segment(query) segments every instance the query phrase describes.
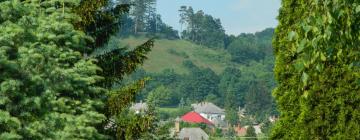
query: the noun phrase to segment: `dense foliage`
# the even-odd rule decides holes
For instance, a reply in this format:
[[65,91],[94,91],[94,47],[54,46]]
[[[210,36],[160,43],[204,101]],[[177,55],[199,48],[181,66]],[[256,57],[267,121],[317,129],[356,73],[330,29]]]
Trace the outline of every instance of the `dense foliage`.
[[231,39],[229,44],[226,49],[232,56],[232,61],[243,64],[247,64],[255,60],[255,61],[259,61],[265,59],[267,58],[265,57],[273,57],[273,53],[271,45],[272,35],[274,31],[272,28],[268,28],[270,29],[265,29],[264,31],[258,32],[254,34],[242,34],[237,37]]
[[121,27],[121,31],[119,32],[120,36],[138,35],[143,35],[162,38],[173,39],[177,39],[179,38],[178,31],[175,30],[170,26],[164,23],[161,18],[161,15],[157,14],[156,9],[156,0],[121,0],[123,1],[119,1],[119,3],[124,4],[131,4],[132,6],[129,14],[126,14],[122,15],[121,20],[122,24]]
[[180,13],[180,24],[185,25],[183,24],[187,25],[185,30],[181,32],[181,37],[184,39],[190,40],[198,44],[213,48],[224,48],[225,43],[224,43],[226,36],[225,31],[222,26],[221,23],[220,19],[216,19],[214,18],[210,15],[206,14],[201,10],[195,13],[194,12],[193,8],[191,7],[182,6],[179,11]]
[[257,137],[255,130],[256,129],[252,126],[249,126],[246,131],[246,133],[245,137],[250,137],[246,139],[253,140],[257,140],[256,136]]
[[[120,5],[110,6],[110,2],[106,0],[96,2],[88,0],[84,1],[20,1],[0,1],[0,29],[0,47],[0,68],[1,72],[0,85],[0,109],[1,113],[0,126],[0,139],[124,139],[139,138],[146,133],[152,133],[155,121],[152,111],[142,116],[127,114],[123,115],[130,103],[134,101],[137,92],[144,87],[144,79],[129,85],[113,89],[113,84],[121,79],[125,74],[129,74],[146,59],[145,55],[154,43],[152,39],[130,51],[116,46],[107,45],[111,35],[118,31],[119,16],[129,10],[129,5]],[[123,124],[122,119],[134,120]]]
[[[80,52],[74,51],[84,48],[86,43],[89,38],[83,33],[75,30],[70,21],[76,20],[76,15],[69,13],[67,8],[61,9],[56,9],[53,1],[43,1],[41,7],[38,3],[15,1],[0,1],[0,72],[0,139],[99,139],[106,138],[96,128],[106,117],[98,111],[104,105],[100,98],[106,91],[95,84],[103,78],[95,74],[101,69],[94,64],[94,59],[84,59]],[[77,3],[67,2],[66,5],[74,5]]]
[[359,41],[360,2],[352,0],[343,1],[333,0],[320,1],[318,0],[283,0],[279,18],[279,25],[276,30],[276,34],[274,40],[274,46],[276,57],[276,65],[275,72],[278,85],[274,91],[274,95],[278,104],[278,108],[281,113],[280,119],[273,131],[272,139],[360,139],[360,130],[359,125],[360,121],[359,102],[360,104],[359,87]]
[[[262,59],[256,61],[253,57],[249,57],[248,64],[244,65],[245,64],[230,61],[233,66],[226,67],[221,73],[215,73],[211,68],[197,66],[192,59],[185,59],[182,65],[189,72],[185,73],[178,73],[173,69],[166,69],[161,72],[153,73],[147,71],[147,69],[137,71],[129,77],[130,81],[147,77],[151,78],[145,88],[138,97],[138,100],[145,100],[150,97],[157,96],[161,107],[167,107],[190,106],[190,104],[203,101],[208,101],[226,109],[226,118],[231,124],[235,125],[239,123],[244,124],[249,124],[249,121],[239,122],[239,118],[237,114],[240,108],[245,108],[247,115],[253,116],[256,122],[263,122],[271,115],[275,115],[277,114],[273,100],[271,96],[271,91],[275,84],[272,71],[273,67],[272,57],[273,57],[271,52],[266,52],[264,51],[271,47],[271,43],[272,29],[268,29],[254,34],[243,35],[233,38],[233,43],[237,40],[242,40],[248,36],[252,36],[256,37],[259,45],[254,45],[254,47],[262,48],[265,55]],[[180,55],[176,48],[173,48],[169,54],[179,56],[186,58],[190,57],[186,54]],[[162,112],[162,118],[168,117],[167,113]],[[233,46],[242,47],[242,44],[233,45]],[[152,64],[155,66],[161,66],[158,64]],[[223,59],[221,56],[217,59]],[[194,55],[202,55],[196,53]]]

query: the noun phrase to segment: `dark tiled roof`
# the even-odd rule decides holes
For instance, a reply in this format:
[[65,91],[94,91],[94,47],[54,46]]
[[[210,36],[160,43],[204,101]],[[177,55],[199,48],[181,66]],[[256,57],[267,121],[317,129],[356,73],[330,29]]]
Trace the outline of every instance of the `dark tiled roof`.
[[195,112],[201,113],[212,114],[225,114],[224,110],[217,106],[212,103],[206,102],[202,102],[197,104],[192,104],[192,108],[193,107]]
[[189,138],[189,140],[208,140],[209,138],[209,136],[200,128],[184,128],[180,131],[179,135],[179,139],[183,140],[185,138]]

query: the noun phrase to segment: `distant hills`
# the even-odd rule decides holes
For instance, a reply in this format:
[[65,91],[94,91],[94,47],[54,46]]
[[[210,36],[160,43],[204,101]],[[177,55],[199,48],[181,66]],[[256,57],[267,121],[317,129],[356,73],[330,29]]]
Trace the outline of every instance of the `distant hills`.
[[[223,50],[214,50],[203,46],[197,45],[189,41],[183,40],[177,40],[159,39],[155,41],[155,46],[152,50],[148,56],[148,60],[146,60],[142,68],[148,72],[155,73],[161,72],[166,69],[172,69],[179,74],[189,73],[183,64],[184,61],[188,60],[194,63],[197,67],[210,68],[219,75],[226,67],[231,66],[241,68],[240,64],[232,62],[231,59],[231,55],[227,51]],[[136,46],[142,43],[147,40],[147,38],[141,37],[128,37],[130,38],[120,39],[120,41],[123,45]]]

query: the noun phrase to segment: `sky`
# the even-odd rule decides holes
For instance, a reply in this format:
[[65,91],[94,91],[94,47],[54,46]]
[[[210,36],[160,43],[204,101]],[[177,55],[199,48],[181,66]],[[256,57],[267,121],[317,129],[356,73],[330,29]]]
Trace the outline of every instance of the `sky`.
[[169,25],[173,27],[177,30],[180,30],[179,17],[179,13],[178,11],[182,5],[189,6],[193,7],[194,11],[203,10],[207,14],[209,14],[216,18],[219,18],[221,21],[223,26],[228,34],[238,35],[241,33],[252,33],[257,32],[270,27],[276,27],[277,23],[276,17],[277,17],[279,8],[281,3],[280,0],[157,0],[157,12],[161,15],[164,22]]

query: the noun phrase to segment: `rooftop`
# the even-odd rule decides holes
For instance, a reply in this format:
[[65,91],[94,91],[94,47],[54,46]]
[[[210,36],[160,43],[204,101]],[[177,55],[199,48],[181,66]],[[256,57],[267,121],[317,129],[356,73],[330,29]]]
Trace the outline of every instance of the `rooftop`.
[[211,125],[212,125],[214,124],[210,122],[210,121],[203,117],[199,114],[196,112],[192,112],[194,111],[190,112],[182,116],[181,119],[182,121],[192,123],[203,123]]
[[209,138],[209,136],[200,128],[183,128],[180,132],[178,137],[180,138],[178,139],[185,140],[183,139],[192,140],[208,140]]
[[217,106],[212,103],[208,102],[203,102],[196,104],[192,104],[191,106],[193,107],[194,111],[198,113],[213,114],[225,114],[224,109],[221,109],[221,108]]

